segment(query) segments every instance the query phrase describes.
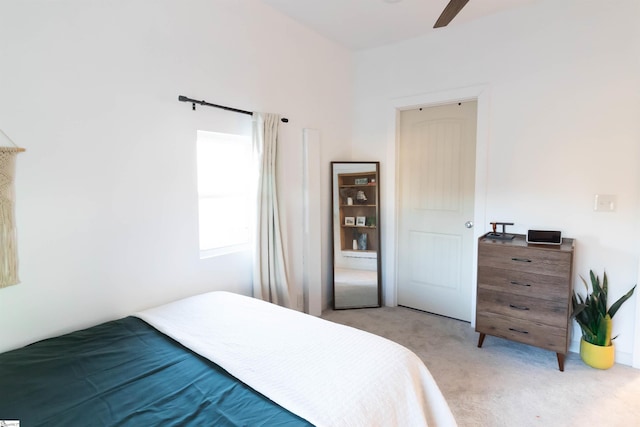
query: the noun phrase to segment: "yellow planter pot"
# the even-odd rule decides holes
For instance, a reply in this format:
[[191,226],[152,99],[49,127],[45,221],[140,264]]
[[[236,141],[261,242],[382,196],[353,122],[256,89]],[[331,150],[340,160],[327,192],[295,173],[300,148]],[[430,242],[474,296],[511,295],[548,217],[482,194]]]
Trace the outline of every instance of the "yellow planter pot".
[[590,366],[599,369],[608,369],[613,366],[615,359],[615,352],[614,345],[608,346],[599,346],[587,342],[583,339],[581,339],[580,348],[580,354],[583,361]]

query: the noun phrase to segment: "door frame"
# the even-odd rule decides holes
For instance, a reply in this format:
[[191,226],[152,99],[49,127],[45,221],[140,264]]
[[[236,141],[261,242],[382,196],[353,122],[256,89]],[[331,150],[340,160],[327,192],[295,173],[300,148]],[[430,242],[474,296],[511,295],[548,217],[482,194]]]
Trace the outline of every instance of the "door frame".
[[[423,107],[430,107],[466,101],[477,101],[476,165],[475,178],[474,223],[473,233],[475,241],[489,229],[486,220],[486,202],[490,117],[489,103],[490,97],[490,89],[488,85],[477,85],[420,94],[392,99],[388,102],[386,114],[388,122],[388,129],[386,151],[385,178],[388,183],[384,188],[388,190],[382,196],[385,209],[383,216],[384,228],[383,239],[386,255],[383,261],[384,281],[384,306],[397,306],[397,293],[398,215],[399,175],[400,111]],[[477,245],[474,245],[472,266],[471,325],[475,327],[477,262]]]
[[[640,331],[640,292],[635,292],[636,295],[635,300],[635,314],[634,341],[634,345],[632,351],[632,367],[640,369],[640,337],[637,335]],[[638,283],[640,283],[640,267],[638,273]]]

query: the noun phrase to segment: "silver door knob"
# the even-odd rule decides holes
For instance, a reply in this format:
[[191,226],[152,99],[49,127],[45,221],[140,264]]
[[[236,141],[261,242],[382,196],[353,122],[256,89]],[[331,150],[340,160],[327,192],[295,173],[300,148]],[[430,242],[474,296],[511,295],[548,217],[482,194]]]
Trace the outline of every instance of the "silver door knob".
[[469,221],[465,222],[465,227],[469,229],[473,228],[473,221]]

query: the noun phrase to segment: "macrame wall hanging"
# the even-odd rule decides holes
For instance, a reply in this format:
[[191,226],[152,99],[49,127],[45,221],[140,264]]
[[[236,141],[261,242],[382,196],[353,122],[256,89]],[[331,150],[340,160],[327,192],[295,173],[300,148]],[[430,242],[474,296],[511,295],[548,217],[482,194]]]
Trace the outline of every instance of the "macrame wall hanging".
[[[1,288],[19,283],[18,270],[17,245],[17,236],[14,217],[15,213],[14,181],[15,171],[15,161],[18,153],[26,150],[19,147],[0,129],[0,288]],[[8,141],[12,146],[4,146]]]

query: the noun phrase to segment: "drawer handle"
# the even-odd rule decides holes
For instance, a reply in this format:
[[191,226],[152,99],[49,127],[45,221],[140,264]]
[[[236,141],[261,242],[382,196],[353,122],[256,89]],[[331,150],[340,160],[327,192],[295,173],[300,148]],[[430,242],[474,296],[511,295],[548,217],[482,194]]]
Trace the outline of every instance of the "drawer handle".
[[527,263],[533,262],[529,259],[523,258],[519,258],[513,257],[512,259],[513,261],[522,262],[529,262]]
[[510,284],[515,285],[528,287],[532,286],[529,284],[523,283],[515,281],[510,281]]
[[530,332],[526,331],[525,331],[513,328],[509,328],[509,330],[515,332],[524,334],[528,334]]
[[529,308],[525,306],[519,306],[511,304],[509,306],[514,309],[522,310],[526,311],[530,309]]

